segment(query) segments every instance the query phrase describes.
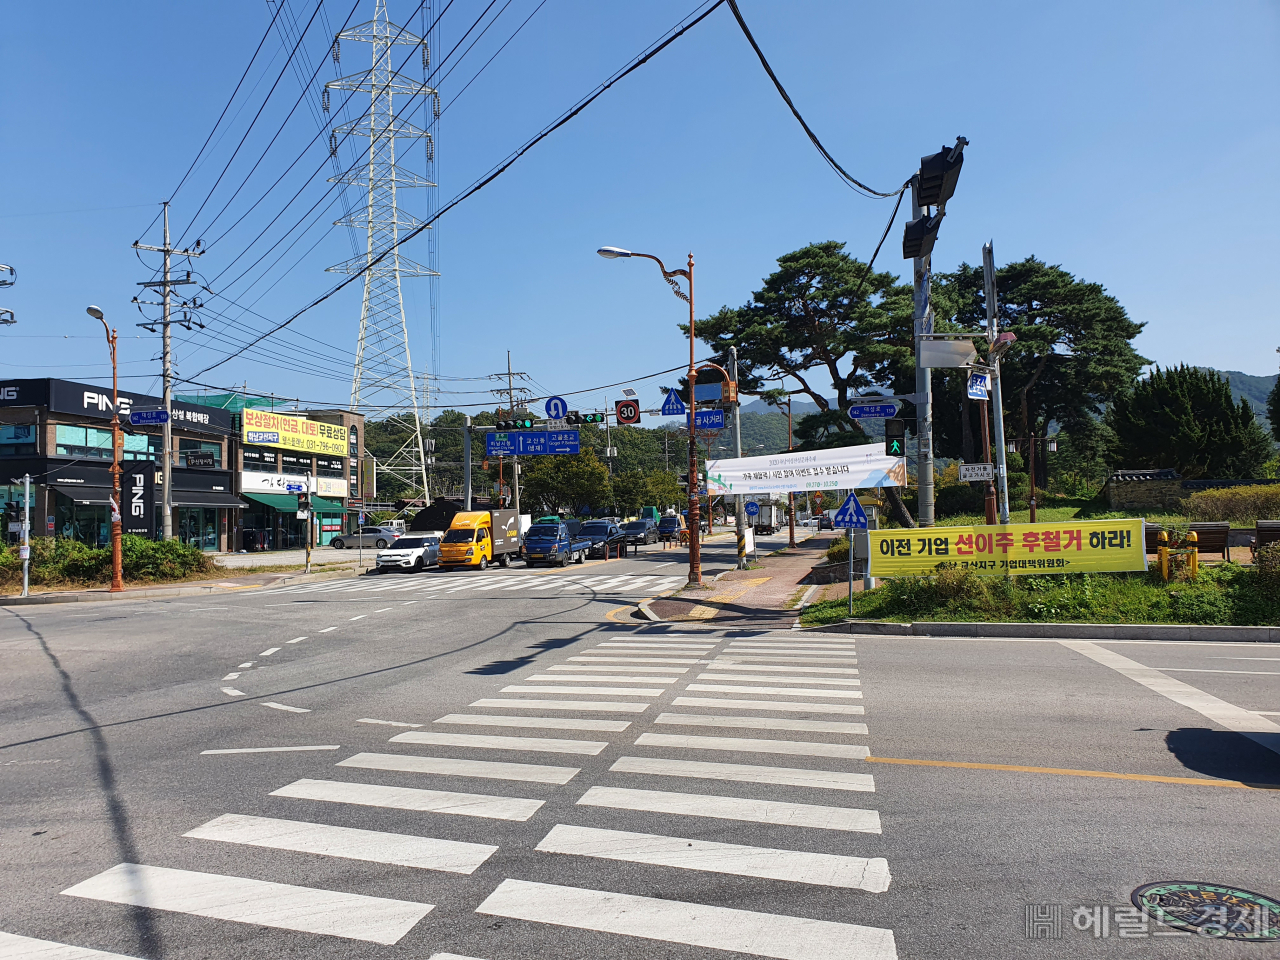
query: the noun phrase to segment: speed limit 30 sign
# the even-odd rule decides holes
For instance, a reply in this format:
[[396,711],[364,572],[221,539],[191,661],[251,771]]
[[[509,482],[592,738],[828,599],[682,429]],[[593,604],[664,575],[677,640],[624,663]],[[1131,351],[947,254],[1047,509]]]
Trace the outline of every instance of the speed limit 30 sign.
[[615,410],[618,422],[621,424],[636,424],[640,422],[641,411],[637,402],[632,400],[622,400],[615,403]]

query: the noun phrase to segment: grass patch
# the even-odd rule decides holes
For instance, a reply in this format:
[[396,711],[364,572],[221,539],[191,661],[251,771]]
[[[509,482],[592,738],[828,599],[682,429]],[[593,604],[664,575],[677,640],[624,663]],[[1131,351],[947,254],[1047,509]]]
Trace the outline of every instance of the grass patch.
[[[1028,575],[1012,578],[980,576],[970,571],[945,571],[935,577],[904,577],[887,580],[874,591],[853,594],[853,617],[897,621],[1152,623],[1208,625],[1280,625],[1280,593],[1272,585],[1273,574],[1228,563],[1202,568],[1197,580],[1165,583],[1155,571],[1113,574]],[[802,614],[802,626],[814,626],[843,621],[848,615],[848,598],[812,604]]]

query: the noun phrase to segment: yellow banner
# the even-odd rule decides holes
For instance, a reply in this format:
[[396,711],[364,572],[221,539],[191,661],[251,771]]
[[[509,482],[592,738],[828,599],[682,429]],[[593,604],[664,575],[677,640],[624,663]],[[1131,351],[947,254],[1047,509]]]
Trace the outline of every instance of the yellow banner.
[[1012,575],[1034,573],[1106,572],[1145,570],[1147,566],[1142,518],[1131,519],[989,526],[985,525],[870,531],[870,575],[877,577],[930,575],[946,569],[968,570],[983,575]]
[[245,407],[243,413],[242,440],[247,444],[272,446],[307,453],[347,456],[347,427]]

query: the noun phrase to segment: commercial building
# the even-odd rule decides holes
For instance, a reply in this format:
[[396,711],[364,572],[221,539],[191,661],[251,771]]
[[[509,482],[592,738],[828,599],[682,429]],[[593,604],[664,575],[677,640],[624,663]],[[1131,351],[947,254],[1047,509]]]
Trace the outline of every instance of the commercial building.
[[[329,410],[303,412],[286,416],[249,409],[242,413],[174,399],[172,409],[172,525],[175,538],[208,551],[281,549],[305,544],[306,521],[297,519],[297,489],[313,493],[317,541],[324,544],[354,524],[360,503],[350,504],[350,494],[359,490],[359,465],[362,461],[363,418],[358,414]],[[0,380],[0,502],[21,509],[23,474],[31,475],[31,535],[68,537],[94,545],[107,545],[110,535],[112,393],[108,388],[56,379]],[[164,456],[161,426],[129,426],[129,413],[163,409],[163,399],[121,390],[123,518],[126,532],[155,538],[163,529],[161,464]],[[251,430],[246,420],[267,417],[281,430]]]

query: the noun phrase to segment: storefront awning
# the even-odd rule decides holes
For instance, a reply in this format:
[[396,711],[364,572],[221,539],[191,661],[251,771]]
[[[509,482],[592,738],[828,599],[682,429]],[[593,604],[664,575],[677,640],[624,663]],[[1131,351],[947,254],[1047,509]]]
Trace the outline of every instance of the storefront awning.
[[296,512],[298,508],[297,495],[271,494],[244,492],[240,495],[245,498],[275,509],[281,512]]
[[349,511],[348,508],[341,503],[312,495],[312,502],[313,510],[319,513],[330,514],[339,514],[357,511]]
[[113,492],[110,487],[102,487],[74,484],[49,484],[53,489],[62,494],[73,499],[78,503],[87,504],[98,504],[107,505]]
[[232,509],[244,509],[245,503],[234,495],[223,492],[173,490],[171,496],[174,506]]

